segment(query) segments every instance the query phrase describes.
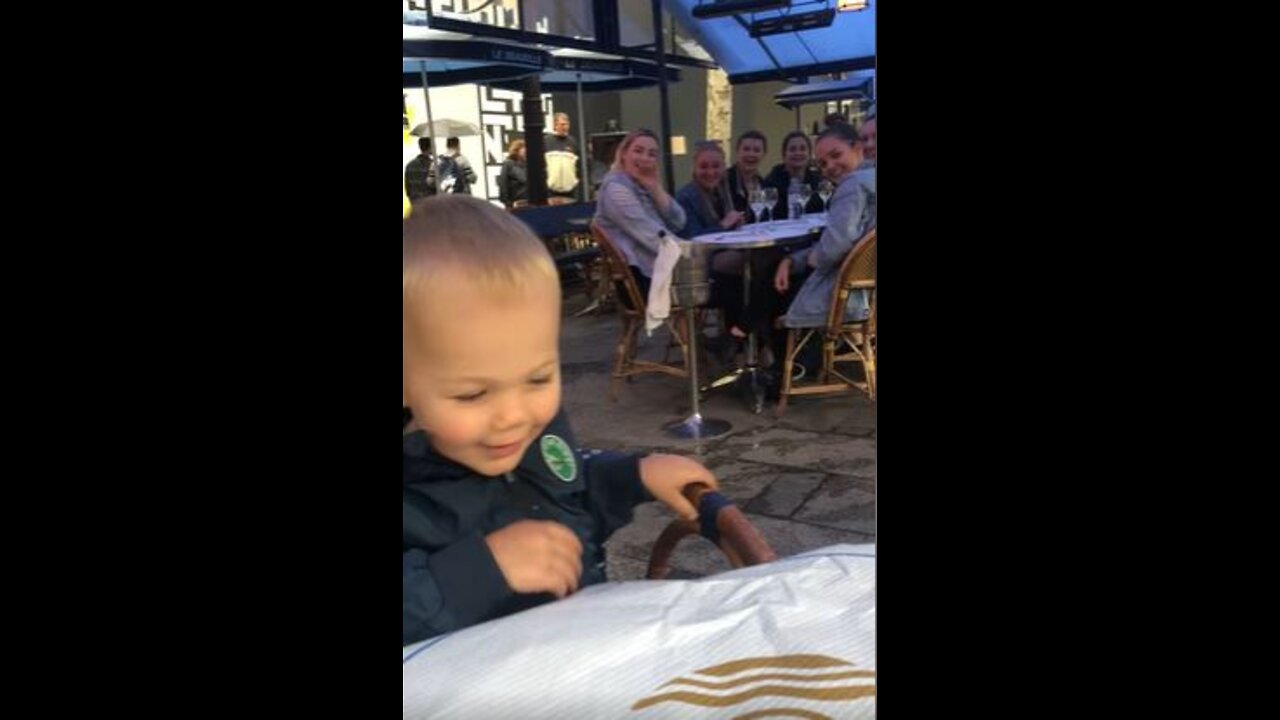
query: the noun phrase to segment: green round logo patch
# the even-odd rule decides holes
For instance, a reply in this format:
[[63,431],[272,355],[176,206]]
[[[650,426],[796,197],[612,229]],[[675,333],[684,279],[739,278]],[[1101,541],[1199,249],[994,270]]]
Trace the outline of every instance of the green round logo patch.
[[548,434],[541,439],[540,448],[545,463],[560,480],[567,483],[573,481],[576,476],[576,463],[573,452],[566,442],[556,435]]

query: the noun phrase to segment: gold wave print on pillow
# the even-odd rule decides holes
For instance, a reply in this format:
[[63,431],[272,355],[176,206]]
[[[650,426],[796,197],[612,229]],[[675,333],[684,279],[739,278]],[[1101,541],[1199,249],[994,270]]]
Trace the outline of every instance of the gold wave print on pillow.
[[[680,677],[663,684],[659,689],[674,686],[690,686],[698,690],[677,689],[652,695],[636,702],[631,710],[640,710],[665,702],[673,702],[705,707],[729,707],[760,697],[774,697],[835,702],[847,702],[875,695],[874,670],[853,670],[853,664],[833,657],[803,654],[741,659],[695,671],[692,675],[704,677]],[[811,720],[830,720],[827,716],[807,710],[781,707],[755,711],[739,716],[734,720],[750,720],[767,717],[796,717]],[[714,694],[700,690],[731,690],[748,685],[753,686],[728,694]],[[797,673],[796,670],[825,671]]]

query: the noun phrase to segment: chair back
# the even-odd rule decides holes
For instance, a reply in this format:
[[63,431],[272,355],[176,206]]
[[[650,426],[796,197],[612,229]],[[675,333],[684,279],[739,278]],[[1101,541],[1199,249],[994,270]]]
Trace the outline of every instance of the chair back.
[[871,302],[867,305],[869,313],[873,313],[876,278],[876,230],[872,229],[858,241],[850,251],[841,266],[838,281],[834,288],[827,321],[827,332],[836,334],[845,323],[845,309],[850,294],[856,290],[868,290]]

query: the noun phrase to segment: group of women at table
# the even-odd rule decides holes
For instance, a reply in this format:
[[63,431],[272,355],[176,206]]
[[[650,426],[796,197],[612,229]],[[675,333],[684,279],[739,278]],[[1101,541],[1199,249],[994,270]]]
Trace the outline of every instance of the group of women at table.
[[[833,123],[813,141],[802,131],[789,132],[782,141],[782,161],[763,177],[759,171],[768,149],[767,138],[758,131],[746,131],[736,140],[733,166],[726,166],[725,152],[718,141],[699,142],[694,149],[692,179],[672,197],[658,181],[659,140],[651,130],[634,130],[620,143],[611,172],[605,176],[597,194],[596,224],[615,243],[626,258],[643,295],[647,296],[662,233],[684,238],[733,230],[758,220],[749,202],[755,190],[777,188],[778,203],[767,211],[774,220],[788,217],[788,193],[795,183],[811,188],[805,212],[822,212],[824,203],[818,191],[824,179],[834,186],[824,230],[815,244],[788,251],[776,248],[750,252],[727,249],[717,251],[708,261],[712,284],[711,305],[723,309],[731,336],[743,339],[752,329],[770,338],[775,319],[782,314],[786,327],[810,327],[824,323],[841,263],[852,246],[876,225],[875,120],[873,115],[858,132],[846,123]],[[854,292],[846,309],[846,318],[859,319],[867,312],[864,294]],[[749,301],[744,303],[743,265],[750,261],[753,279]]]

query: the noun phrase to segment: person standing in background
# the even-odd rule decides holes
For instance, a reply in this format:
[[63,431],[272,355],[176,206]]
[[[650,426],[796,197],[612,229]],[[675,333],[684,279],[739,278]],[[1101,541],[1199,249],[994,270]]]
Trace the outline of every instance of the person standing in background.
[[576,199],[579,183],[579,151],[573,139],[569,134],[571,125],[568,115],[564,113],[555,113],[553,121],[554,134],[545,136],[546,162],[548,177],[548,190],[549,196]]
[[527,201],[527,189],[526,144],[523,139],[516,139],[511,142],[508,148],[507,157],[503,164],[502,169],[498,177],[499,195],[501,202],[509,209],[513,208],[517,201]]
[[436,194],[437,190],[436,174],[432,159],[432,147],[430,138],[424,137],[418,139],[420,154],[407,164],[404,171],[404,184],[410,203]]
[[440,156],[440,188],[446,192],[451,192],[457,194],[470,194],[471,185],[477,181],[477,175],[467,159],[460,152],[460,140],[456,137],[449,137],[446,142],[447,154]]

